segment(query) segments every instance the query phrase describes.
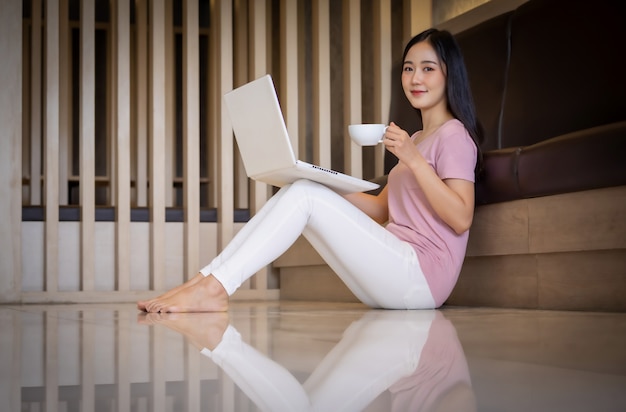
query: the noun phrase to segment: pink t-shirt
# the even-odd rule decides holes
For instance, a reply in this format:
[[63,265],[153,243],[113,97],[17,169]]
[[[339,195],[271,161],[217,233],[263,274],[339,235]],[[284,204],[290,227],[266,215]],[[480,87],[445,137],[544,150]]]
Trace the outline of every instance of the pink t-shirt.
[[[458,278],[465,255],[469,232],[459,235],[435,214],[410,169],[400,162],[389,173],[388,186],[389,222],[386,229],[401,239],[411,244],[414,248],[434,299],[437,307],[441,306],[449,296]],[[478,151],[472,139],[460,120],[452,119],[445,123],[435,132],[417,144],[417,148],[441,179],[455,178],[474,182],[474,171]],[[421,132],[417,132],[411,139],[417,138]]]

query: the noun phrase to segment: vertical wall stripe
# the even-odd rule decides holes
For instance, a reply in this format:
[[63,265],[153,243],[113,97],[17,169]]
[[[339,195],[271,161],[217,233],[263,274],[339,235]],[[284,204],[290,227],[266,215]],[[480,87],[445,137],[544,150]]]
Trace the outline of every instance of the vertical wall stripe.
[[[391,85],[389,79],[391,75],[392,64],[391,57],[391,0],[381,0],[374,5],[374,36],[376,43],[374,50],[374,76],[375,92],[374,94],[375,122],[388,124],[389,110],[391,99]],[[382,144],[376,147],[375,170],[375,176],[382,175],[384,170],[384,157]]]
[[184,180],[183,182],[185,215],[184,220],[184,273],[186,280],[196,274],[199,269],[199,244],[200,240],[199,229],[199,215],[200,203],[199,192],[200,160],[199,156],[200,140],[200,112],[199,77],[199,39],[198,6],[197,0],[184,0],[183,34],[183,153]]
[[151,223],[150,240],[151,244],[150,251],[152,286],[154,290],[163,290],[164,283],[165,207],[165,171],[166,167],[165,160],[165,136],[166,132],[165,113],[166,106],[165,67],[165,0],[152,0],[150,4],[150,50],[152,60],[150,64],[151,76],[150,123],[151,127],[150,134],[150,156],[151,160],[150,175],[150,205]]
[[48,0],[46,4],[46,70],[45,117],[45,206],[45,255],[46,291],[56,291],[58,287],[59,239],[58,235],[59,215],[59,198],[58,194],[59,180],[59,58],[59,7],[58,0]]
[[174,207],[174,182],[176,174],[175,167],[176,139],[176,124],[175,73],[175,38],[173,17],[173,0],[165,0],[165,16],[164,25],[165,41],[164,45],[165,49],[165,63],[164,67],[165,73],[165,152],[165,207]]
[[[267,30],[267,6],[265,0],[253,0],[249,12],[252,13],[249,20],[251,27],[249,32],[250,44],[249,48],[250,52],[250,59],[249,66],[251,69],[251,80],[256,79],[267,73],[267,57],[268,53]],[[267,201],[269,197],[269,186],[264,183],[256,181],[251,181],[251,197],[250,206],[251,214],[258,212]],[[257,290],[267,290],[268,266],[259,271],[251,281],[252,287]]]
[[130,169],[131,163],[130,154],[131,150],[130,135],[130,93],[131,89],[130,68],[130,5],[129,0],[118,0],[115,19],[117,63],[116,67],[117,93],[116,91],[117,101],[116,108],[117,112],[116,143],[116,181],[114,185],[116,192],[116,276],[117,290],[125,291],[129,290],[130,280],[130,183],[131,177]]
[[[250,66],[248,60],[249,49],[248,45],[250,36],[249,31],[249,12],[248,2],[253,8],[253,0],[234,0],[234,8],[237,12],[234,15],[234,36],[233,40],[234,44],[234,65],[233,69],[234,81],[233,87],[237,87],[248,82],[249,78]],[[235,146],[234,161],[234,172],[235,186],[234,200],[235,208],[239,208],[244,209],[249,207],[249,189],[248,178],[241,158],[237,146]]]
[[344,92],[344,121],[345,125],[344,148],[345,169],[347,173],[361,178],[363,174],[362,149],[350,139],[347,128],[351,124],[358,124],[362,122],[362,87],[361,36],[361,15],[360,0],[343,0],[343,70]]
[[71,44],[69,20],[69,0],[60,0],[60,24],[59,41],[60,96],[59,115],[60,119],[59,130],[59,199],[60,205],[67,205],[69,192],[68,179],[70,173],[71,165],[69,154],[69,148],[71,140],[71,100],[70,96],[71,76]]
[[289,0],[281,0],[280,5],[280,28],[281,32],[280,41],[280,51],[281,75],[280,92],[281,104],[289,135],[296,155],[301,155],[299,140],[299,69],[300,64],[298,42],[299,35],[298,12],[298,2]]
[[216,36],[218,45],[216,74],[217,84],[215,89],[216,97],[216,116],[218,127],[218,161],[219,173],[217,177],[218,183],[218,250],[222,250],[232,238],[234,231],[234,212],[233,208],[234,202],[234,189],[233,154],[234,146],[232,127],[228,115],[223,107],[222,96],[233,88],[233,53],[232,18],[232,0],[216,0],[212,16],[211,26],[217,29]]
[[148,73],[148,22],[147,9],[148,5],[146,0],[135,0],[136,22],[136,74],[135,78],[136,84],[136,144],[137,148],[136,161],[136,180],[135,184],[136,194],[136,202],[138,207],[146,207],[148,203],[147,198],[148,144]]
[[81,264],[82,290],[89,291],[94,289],[95,231],[95,83],[95,10],[94,3],[89,0],[83,0],[81,4],[80,23],[80,71],[79,75],[80,81],[80,129],[79,133],[80,159],[79,182],[81,213]]
[[323,167],[331,168],[331,124],[330,75],[330,20],[328,0],[313,0],[313,7],[313,157],[315,162]]
[[42,168],[41,164],[42,126],[41,122],[42,110],[42,9],[41,0],[32,0],[31,7],[31,64],[30,68],[31,80],[30,132],[30,146],[31,150],[30,157],[30,205],[41,205],[41,180]]
[[2,127],[2,136],[0,140],[0,189],[3,193],[0,197],[0,255],[0,302],[18,302],[22,283],[22,236],[21,232],[22,178],[22,82],[22,9],[21,2],[0,2],[0,55],[4,60],[0,66],[0,123]]

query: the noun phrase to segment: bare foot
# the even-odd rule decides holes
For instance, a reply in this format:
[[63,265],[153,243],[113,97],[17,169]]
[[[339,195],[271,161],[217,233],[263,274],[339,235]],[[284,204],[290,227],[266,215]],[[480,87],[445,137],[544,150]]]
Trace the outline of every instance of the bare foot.
[[145,310],[152,313],[161,312],[222,312],[228,310],[228,294],[220,282],[214,276],[210,275],[201,279],[194,284],[184,288],[173,294],[152,300],[145,306]]
[[146,307],[150,304],[158,300],[165,299],[177,293],[181,290],[195,284],[204,278],[204,274],[198,273],[198,274],[184,283],[156,297],[149,300],[143,301],[137,301],[137,307],[139,310],[146,311]]
[[212,350],[221,342],[224,333],[229,324],[228,312],[218,312],[216,313],[148,313],[142,315],[142,319],[137,320],[143,324],[160,324],[182,334],[192,344],[200,350],[204,348]]

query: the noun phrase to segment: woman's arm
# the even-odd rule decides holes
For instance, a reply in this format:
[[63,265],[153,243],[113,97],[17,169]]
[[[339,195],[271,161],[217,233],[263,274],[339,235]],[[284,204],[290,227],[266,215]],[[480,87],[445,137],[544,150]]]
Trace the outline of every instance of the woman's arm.
[[381,224],[387,222],[388,218],[388,201],[387,203],[388,195],[387,188],[386,186],[376,195],[365,193],[353,193],[345,195],[344,197],[374,220]]
[[437,215],[445,222],[459,235],[470,229],[473,218],[474,210],[474,183],[463,179],[448,179],[442,180],[424,158],[406,132],[392,123],[386,132],[385,144],[388,150],[398,157],[401,162],[411,169],[424,194]]

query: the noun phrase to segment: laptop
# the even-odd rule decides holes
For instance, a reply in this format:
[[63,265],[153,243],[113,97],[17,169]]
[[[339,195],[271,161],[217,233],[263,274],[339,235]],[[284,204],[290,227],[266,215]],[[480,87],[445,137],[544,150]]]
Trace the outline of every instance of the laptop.
[[307,179],[321,183],[342,194],[372,190],[378,188],[378,184],[305,162],[297,160],[286,127],[272,78],[269,74],[224,94],[225,104],[230,117],[235,136],[244,165],[248,177],[274,186],[281,187],[300,179]]

